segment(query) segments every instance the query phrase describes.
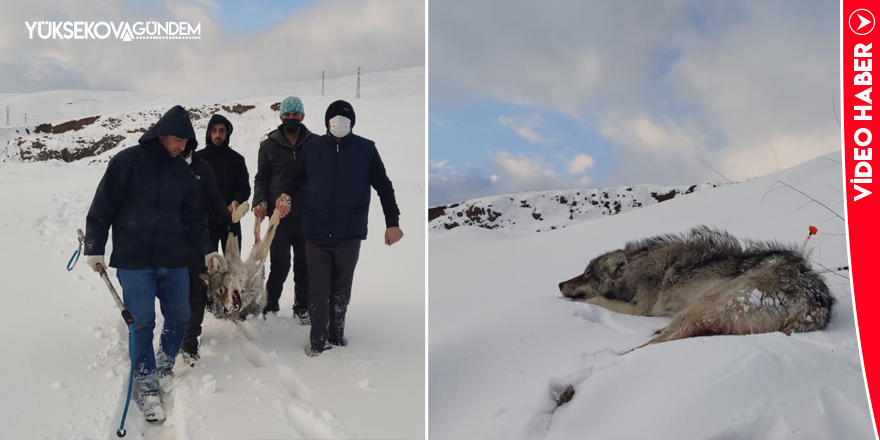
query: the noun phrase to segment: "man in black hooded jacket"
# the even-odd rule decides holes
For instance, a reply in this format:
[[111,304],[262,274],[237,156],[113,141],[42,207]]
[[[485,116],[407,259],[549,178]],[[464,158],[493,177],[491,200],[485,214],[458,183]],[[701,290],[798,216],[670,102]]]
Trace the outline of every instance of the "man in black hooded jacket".
[[[220,192],[227,206],[228,211],[232,213],[232,201],[242,204],[250,198],[251,190],[248,171],[243,156],[229,146],[230,138],[233,131],[233,127],[229,120],[220,114],[214,114],[208,122],[206,137],[206,147],[198,152],[199,157],[209,163],[213,169]],[[234,233],[238,239],[240,251],[242,237],[240,224],[224,222],[214,216],[209,216],[208,222],[209,240],[216,247],[217,241],[221,242],[221,249],[225,250],[229,231]]]
[[[197,251],[188,246],[188,260],[187,264],[189,275],[191,317],[181,347],[181,355],[184,361],[192,367],[200,358],[198,350],[199,346],[198,338],[201,333],[208,297],[207,287],[199,275],[207,272],[206,265]],[[214,173],[210,164],[200,158],[198,154],[194,153],[195,148],[188,146],[181,155],[189,164],[198,182],[200,213],[206,233],[208,221],[212,218],[216,221],[223,224],[237,224],[242,212],[230,213],[223,197],[220,193]],[[216,240],[210,244],[216,252]]]
[[[165,419],[159,396],[159,377],[170,374],[190,317],[187,265],[187,247],[193,247],[203,258],[207,266],[213,258],[222,259],[209,245],[199,208],[196,178],[179,154],[188,146],[194,149],[197,143],[189,115],[181,106],[175,106],[139,139],[139,144],[121,151],[112,158],[98,187],[88,213],[84,249],[89,266],[97,272],[99,266],[106,268],[103,255],[109,231],[112,227],[113,250],[110,260],[121,286],[125,305],[134,319],[132,352],[137,390],[136,401],[148,422],[159,422]],[[152,341],[155,324],[155,302],[158,297],[164,320],[159,352],[154,355]]]

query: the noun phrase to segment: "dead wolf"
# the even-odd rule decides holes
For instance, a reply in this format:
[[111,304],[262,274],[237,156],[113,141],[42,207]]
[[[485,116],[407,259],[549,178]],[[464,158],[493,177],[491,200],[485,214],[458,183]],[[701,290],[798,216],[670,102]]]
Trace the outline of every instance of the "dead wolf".
[[[262,240],[255,245],[246,261],[242,261],[238,246],[238,240],[234,233],[229,234],[224,257],[207,268],[207,273],[200,275],[211,293],[211,311],[217,319],[236,320],[244,319],[250,315],[258,315],[264,310],[267,300],[265,285],[265,263],[280,220],[280,210],[276,209],[269,220],[269,225]],[[288,196],[279,202],[282,206],[290,206],[292,200]]]
[[638,348],[657,343],[696,336],[753,334],[780,331],[787,334],[820,330],[826,327],[835,301],[821,275],[811,272],[811,265],[803,251],[792,245],[782,245],[777,242],[747,241],[741,242],[726,232],[699,226],[684,234],[668,234],[627,243],[624,248],[608,252],[593,259],[582,274],[558,284],[563,296],[601,306],[616,312],[635,315],[672,317],[671,323],[648,342]]

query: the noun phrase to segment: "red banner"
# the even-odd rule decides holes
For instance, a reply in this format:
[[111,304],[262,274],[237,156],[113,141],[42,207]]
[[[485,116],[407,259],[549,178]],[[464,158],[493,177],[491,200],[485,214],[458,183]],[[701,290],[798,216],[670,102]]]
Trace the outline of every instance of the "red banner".
[[872,86],[875,75],[873,54],[880,49],[877,37],[880,30],[875,28],[875,8],[880,14],[880,2],[867,0],[842,0],[841,54],[843,163],[851,282],[864,372],[874,420],[875,409],[880,408],[880,342],[880,297],[874,289],[880,285],[880,272],[872,264],[880,247],[880,236],[873,230],[880,218],[880,187],[873,186],[873,167],[880,162],[873,162],[873,137],[877,135],[880,146],[880,136],[872,105]]

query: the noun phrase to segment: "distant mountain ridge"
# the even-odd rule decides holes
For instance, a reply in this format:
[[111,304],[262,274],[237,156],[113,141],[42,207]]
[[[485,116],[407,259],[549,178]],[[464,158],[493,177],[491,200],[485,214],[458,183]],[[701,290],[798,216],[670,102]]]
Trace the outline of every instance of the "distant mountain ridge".
[[685,186],[638,185],[607,188],[559,190],[517,193],[479,198],[460,203],[433,207],[428,209],[429,231],[438,232],[453,229],[460,226],[474,226],[490,229],[529,230],[537,232],[559,229],[599,217],[613,215],[651,205],[695,192],[726,185],[726,181]]

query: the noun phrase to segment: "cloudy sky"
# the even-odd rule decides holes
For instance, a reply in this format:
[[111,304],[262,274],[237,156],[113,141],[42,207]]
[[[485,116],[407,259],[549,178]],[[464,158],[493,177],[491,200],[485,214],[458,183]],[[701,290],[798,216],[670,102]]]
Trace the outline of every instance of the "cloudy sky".
[[[216,0],[166,1],[158,0],[81,0],[68,2],[29,0],[24,2],[5,2],[0,17],[0,93],[32,92],[62,89],[124,90],[169,93],[251,82],[308,80],[320,78],[322,69],[331,77],[355,74],[359,65],[365,73],[425,65],[425,4],[419,0],[266,0],[252,1]],[[201,40],[123,41],[111,38],[106,40],[54,40],[30,39],[25,22],[56,21],[131,22],[144,21],[201,23]]]
[[633,0],[626,1],[546,0],[540,3],[515,0],[450,0],[429,2],[429,155],[430,205],[438,205],[488,195],[520,191],[653,183],[682,185],[721,179],[712,169],[733,181],[758,176],[794,165],[840,148],[840,130],[834,114],[839,114],[839,4],[815,0],[747,1]]

